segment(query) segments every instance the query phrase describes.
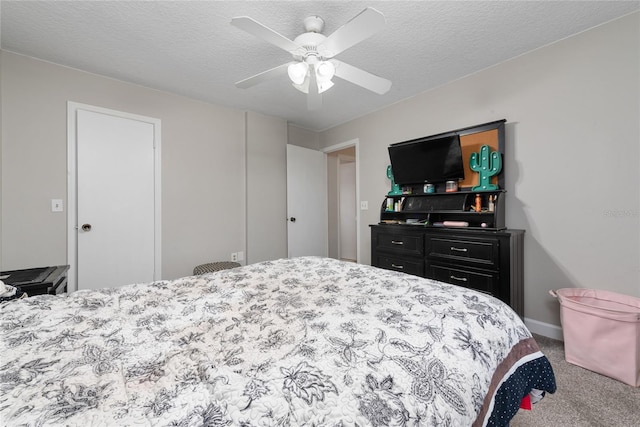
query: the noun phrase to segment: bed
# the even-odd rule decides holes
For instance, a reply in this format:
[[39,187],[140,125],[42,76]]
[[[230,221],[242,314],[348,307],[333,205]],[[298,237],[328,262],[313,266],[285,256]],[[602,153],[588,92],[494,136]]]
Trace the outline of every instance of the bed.
[[0,381],[0,418],[5,425],[140,426],[506,426],[525,397],[537,399],[556,388],[553,369],[518,316],[508,306],[489,295],[435,281],[358,264],[317,257],[302,257],[264,262],[204,275],[95,291],[80,291],[64,296],[45,295],[0,303],[1,354]]

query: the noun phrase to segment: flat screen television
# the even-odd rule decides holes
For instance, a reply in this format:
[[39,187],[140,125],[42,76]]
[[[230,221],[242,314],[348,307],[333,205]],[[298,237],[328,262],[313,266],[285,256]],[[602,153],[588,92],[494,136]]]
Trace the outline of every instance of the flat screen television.
[[459,135],[450,135],[432,138],[423,138],[390,145],[388,149],[395,183],[401,185],[425,183],[438,183],[447,181],[464,179],[464,168]]

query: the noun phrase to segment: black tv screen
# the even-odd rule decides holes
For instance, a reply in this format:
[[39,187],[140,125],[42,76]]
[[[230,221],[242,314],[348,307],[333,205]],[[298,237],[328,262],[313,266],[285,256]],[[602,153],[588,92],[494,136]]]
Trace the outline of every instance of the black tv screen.
[[430,139],[419,139],[390,145],[388,149],[395,183],[401,185],[424,183],[438,183],[450,180],[464,179],[464,168],[460,140],[458,134]]

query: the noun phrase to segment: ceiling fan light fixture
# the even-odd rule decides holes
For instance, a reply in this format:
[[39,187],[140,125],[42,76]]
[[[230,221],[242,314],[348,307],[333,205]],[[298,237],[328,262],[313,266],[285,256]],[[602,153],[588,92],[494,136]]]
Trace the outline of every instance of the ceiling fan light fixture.
[[308,71],[308,65],[304,62],[297,62],[288,66],[288,74],[290,79],[294,85],[301,85],[305,81]]
[[310,93],[309,92],[309,79],[305,79],[302,83],[298,84],[294,82],[292,82],[293,87],[294,87],[298,90],[306,94]]
[[[320,61],[315,57],[310,57],[305,60],[311,62],[312,69],[315,74],[318,93],[322,93],[331,88],[334,84],[331,80],[335,74],[335,68],[334,64],[328,61]],[[303,61],[288,65],[288,73],[294,87],[305,94],[309,94],[310,77],[309,79],[310,65],[306,62]]]
[[316,75],[319,82],[323,82],[331,80],[335,74],[335,67],[333,63],[329,61],[321,61],[316,67]]
[[322,93],[331,88],[334,84],[332,81],[329,80],[325,82],[318,82],[318,93]]

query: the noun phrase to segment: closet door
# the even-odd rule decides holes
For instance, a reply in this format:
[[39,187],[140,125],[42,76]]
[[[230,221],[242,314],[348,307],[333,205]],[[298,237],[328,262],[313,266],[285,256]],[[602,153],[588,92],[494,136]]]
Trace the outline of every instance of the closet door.
[[154,144],[155,124],[147,121],[89,110],[79,109],[76,116],[76,144],[77,226],[75,230],[77,247],[77,289],[97,289],[156,280],[156,263],[161,262],[156,257],[155,157]]
[[327,256],[328,244],[327,217],[328,213],[327,202],[326,156],[323,152],[288,144],[287,149],[287,211],[288,225],[287,229],[289,257],[308,256]]

